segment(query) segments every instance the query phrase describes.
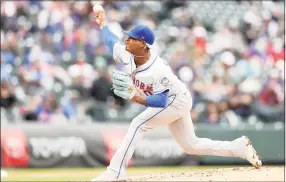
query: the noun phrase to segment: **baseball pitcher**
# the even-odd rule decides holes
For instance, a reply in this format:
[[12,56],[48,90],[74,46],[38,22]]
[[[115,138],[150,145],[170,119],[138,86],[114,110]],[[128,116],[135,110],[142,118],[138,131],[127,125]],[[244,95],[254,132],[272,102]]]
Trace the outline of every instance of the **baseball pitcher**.
[[138,24],[128,31],[123,31],[127,36],[125,41],[125,45],[121,45],[117,36],[110,31],[106,22],[105,10],[102,8],[94,12],[93,16],[100,28],[105,43],[108,47],[116,62],[122,63],[125,67],[126,72],[114,71],[112,78],[114,93],[119,96],[147,107],[143,112],[133,119],[123,140],[113,157],[106,171],[91,181],[110,181],[122,178],[126,175],[126,169],[128,162],[131,158],[137,144],[148,130],[161,126],[167,126],[173,137],[183,150],[188,154],[233,157],[239,157],[248,160],[254,167],[258,168],[262,166],[261,160],[248,138],[243,136],[232,141],[219,141],[206,138],[198,138],[195,133],[190,113],[192,106],[192,98],[190,93],[184,84],[173,73],[167,62],[158,55],[154,55],[150,51],[151,46],[154,42],[155,36],[151,29],[147,26],[142,24]]

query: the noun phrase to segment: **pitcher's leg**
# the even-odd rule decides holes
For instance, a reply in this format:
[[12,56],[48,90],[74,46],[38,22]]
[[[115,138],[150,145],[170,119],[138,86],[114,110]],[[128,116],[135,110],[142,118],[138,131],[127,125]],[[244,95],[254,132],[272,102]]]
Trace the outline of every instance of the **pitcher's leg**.
[[240,139],[237,139],[233,141],[225,141],[213,140],[206,138],[199,138],[196,136],[190,114],[188,113],[186,116],[174,122],[169,124],[168,127],[171,133],[174,138],[184,150],[185,152],[189,154],[204,155],[219,156],[232,157],[240,156],[240,149],[239,149],[241,141]]
[[116,176],[117,178],[125,175],[125,171],[126,167],[134,152],[136,145],[142,138],[145,132],[153,128],[160,126],[164,126],[182,117],[183,114],[180,109],[175,108],[171,105],[175,99],[175,97],[171,99],[168,106],[164,108],[148,108],[139,115],[132,121],[128,130],[123,140],[115,154],[112,159],[108,168],[108,170],[116,172],[118,175]]
[[146,131],[150,129],[147,125],[144,124],[144,121],[142,121],[134,119],[129,127],[129,128],[124,138],[119,147],[116,151],[110,162],[110,164],[107,169],[110,170],[114,171],[116,174],[116,178],[120,177],[121,176],[125,176],[126,171],[125,171],[129,161],[131,158],[134,152],[136,144],[142,139]]

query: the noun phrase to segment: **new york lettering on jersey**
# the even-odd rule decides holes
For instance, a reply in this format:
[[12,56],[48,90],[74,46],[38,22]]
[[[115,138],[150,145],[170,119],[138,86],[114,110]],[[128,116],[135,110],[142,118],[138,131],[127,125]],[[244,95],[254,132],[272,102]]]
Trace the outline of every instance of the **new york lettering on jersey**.
[[153,86],[152,84],[148,84],[144,83],[138,79],[133,75],[132,74],[132,78],[134,86],[136,87],[139,92],[140,90],[140,92],[145,94],[147,96],[153,95]]

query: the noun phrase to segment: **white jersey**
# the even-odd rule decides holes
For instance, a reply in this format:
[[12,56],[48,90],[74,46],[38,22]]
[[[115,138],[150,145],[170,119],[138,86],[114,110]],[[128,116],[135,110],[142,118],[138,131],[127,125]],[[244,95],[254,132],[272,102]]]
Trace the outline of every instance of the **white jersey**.
[[156,55],[151,54],[150,59],[144,64],[137,68],[135,64],[133,55],[126,51],[124,46],[118,43],[115,43],[113,51],[113,56],[116,62],[124,64],[126,73],[130,74],[132,78],[134,85],[138,92],[144,95],[149,96],[155,94],[161,93],[169,89],[169,95],[176,95],[181,93],[184,94],[187,90],[186,86],[182,83],[172,71],[170,67],[167,62],[163,59]]

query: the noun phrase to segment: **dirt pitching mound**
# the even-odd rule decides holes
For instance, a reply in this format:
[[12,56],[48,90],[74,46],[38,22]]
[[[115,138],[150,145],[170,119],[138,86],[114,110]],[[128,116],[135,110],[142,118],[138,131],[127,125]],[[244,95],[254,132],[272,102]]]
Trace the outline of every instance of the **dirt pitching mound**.
[[123,181],[284,181],[284,167],[263,167],[259,169],[256,169],[252,167],[238,167],[236,168],[229,168],[205,170],[201,170],[193,172],[184,172],[166,173],[162,173],[149,175],[129,177],[128,179],[124,179]]

